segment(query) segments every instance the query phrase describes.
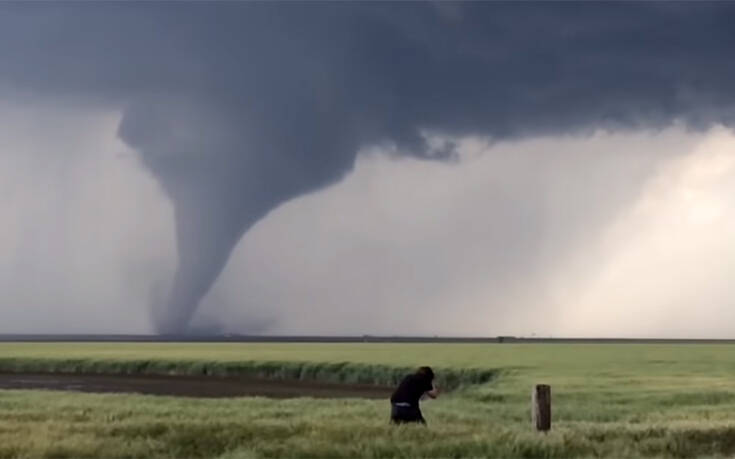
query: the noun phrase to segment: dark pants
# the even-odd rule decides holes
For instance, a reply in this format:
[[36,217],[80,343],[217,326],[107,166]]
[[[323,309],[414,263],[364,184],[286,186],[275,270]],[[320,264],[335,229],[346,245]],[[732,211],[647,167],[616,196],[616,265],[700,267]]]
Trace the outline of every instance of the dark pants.
[[405,423],[417,423],[426,424],[426,423],[418,406],[405,405],[401,404],[391,404],[391,421],[396,424]]

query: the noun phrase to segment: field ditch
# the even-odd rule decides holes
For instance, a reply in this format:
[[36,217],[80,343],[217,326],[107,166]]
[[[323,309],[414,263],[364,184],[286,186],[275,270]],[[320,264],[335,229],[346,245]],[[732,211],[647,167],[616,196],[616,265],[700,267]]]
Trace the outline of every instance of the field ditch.
[[[98,375],[167,375],[229,377],[246,377],[264,380],[289,381],[310,381],[383,387],[394,386],[407,374],[416,369],[408,367],[374,364],[354,363],[267,361],[236,361],[216,362],[196,360],[165,360],[153,359],[127,360],[82,358],[76,359],[11,357],[13,358],[0,358],[0,373],[23,374],[41,374],[46,373],[63,374]],[[494,379],[498,375],[498,370],[465,368],[437,368],[437,384],[446,390],[453,390],[463,386],[486,383]]]

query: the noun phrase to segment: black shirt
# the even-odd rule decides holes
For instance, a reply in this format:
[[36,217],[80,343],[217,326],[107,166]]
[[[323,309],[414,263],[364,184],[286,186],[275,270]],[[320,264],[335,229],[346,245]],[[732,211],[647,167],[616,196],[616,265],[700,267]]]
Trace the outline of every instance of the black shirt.
[[408,403],[417,408],[419,400],[424,393],[433,389],[432,381],[427,377],[417,374],[412,374],[405,377],[391,396],[391,403]]

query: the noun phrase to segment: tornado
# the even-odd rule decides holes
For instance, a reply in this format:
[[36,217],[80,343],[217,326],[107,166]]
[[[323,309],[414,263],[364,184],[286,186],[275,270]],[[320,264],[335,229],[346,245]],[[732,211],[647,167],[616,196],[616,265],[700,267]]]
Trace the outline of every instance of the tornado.
[[[351,169],[357,149],[357,144],[350,144],[350,136],[319,132],[320,126],[314,123],[304,127],[304,120],[292,127],[291,132],[308,129],[309,134],[302,137],[269,137],[267,129],[259,129],[253,121],[245,128],[245,120],[256,118],[251,112],[229,112],[226,117],[208,102],[184,103],[179,98],[175,101],[147,101],[126,107],[118,132],[119,137],[139,152],[142,162],[156,178],[173,204],[178,262],[167,301],[151,305],[151,317],[156,331],[161,334],[185,334],[200,302],[224,268],[234,247],[245,233],[269,212],[283,202],[336,181]],[[346,132],[335,118],[333,126],[339,132]],[[311,163],[316,155],[321,159],[317,168]],[[313,152],[308,156],[297,155],[303,149]]]

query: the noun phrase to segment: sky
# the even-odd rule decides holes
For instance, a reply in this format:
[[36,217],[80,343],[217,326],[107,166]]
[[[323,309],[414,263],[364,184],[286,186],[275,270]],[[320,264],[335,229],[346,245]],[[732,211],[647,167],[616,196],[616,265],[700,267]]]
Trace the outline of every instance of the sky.
[[735,63],[729,57],[735,8],[725,3],[564,3],[382,3],[378,4],[132,3],[4,4],[0,10],[0,124],[0,252],[0,333],[204,333],[715,337],[731,337],[734,293],[727,279],[735,258],[728,239],[735,221],[731,195],[735,184]]

